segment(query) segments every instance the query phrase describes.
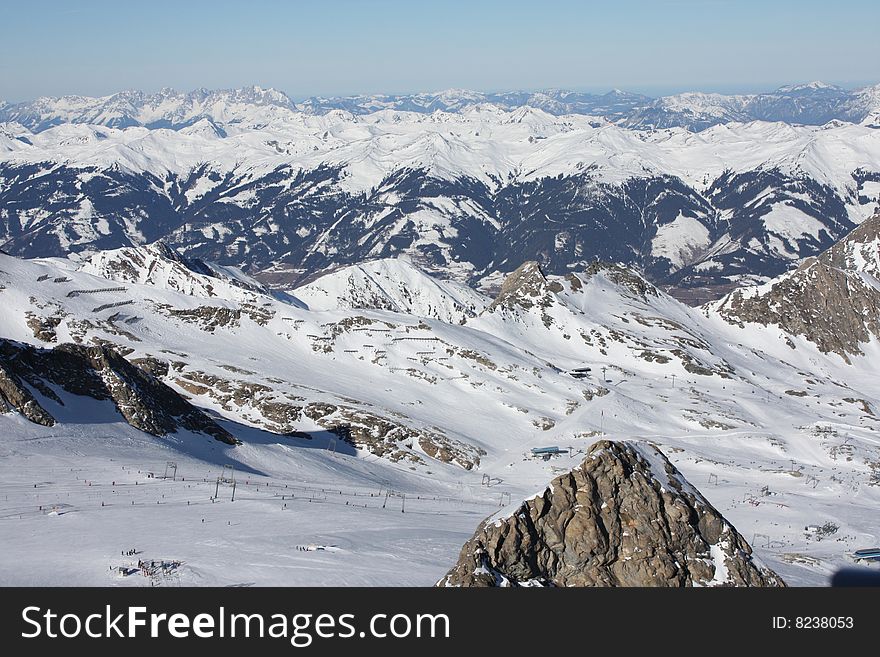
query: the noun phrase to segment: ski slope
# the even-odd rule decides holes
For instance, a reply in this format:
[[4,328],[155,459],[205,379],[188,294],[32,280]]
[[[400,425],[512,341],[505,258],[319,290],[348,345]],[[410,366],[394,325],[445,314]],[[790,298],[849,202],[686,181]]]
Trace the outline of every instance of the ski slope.
[[[877,430],[880,393],[874,372],[880,346],[872,342],[848,363],[774,327],[732,325],[710,309],[687,308],[622,267],[599,265],[566,277],[544,277],[536,267],[519,270],[494,302],[451,324],[430,316],[434,303],[396,310],[329,304],[325,310],[305,308],[296,289],[280,299],[187,269],[173,269],[175,276],[111,278],[118,267],[83,267],[81,260],[22,260],[0,254],[0,336],[44,347],[71,341],[107,340],[125,351],[129,360],[153,359],[169,365],[160,378],[222,424],[243,443],[235,448],[187,431],[156,438],[131,428],[108,403],[88,398],[70,399],[64,407],[32,391],[59,421],[53,428],[32,424],[13,412],[0,415],[0,556],[0,584],[151,585],[430,585],[446,572],[480,520],[543,489],[555,475],[576,465],[597,438],[653,441],[751,543],[760,558],[793,585],[822,585],[854,549],[876,544],[880,441]],[[141,559],[181,562],[160,576],[120,575],[116,569]],[[410,276],[401,287],[417,299],[436,299],[429,277]],[[59,317],[54,343],[39,339],[32,318]],[[553,444],[571,451],[546,461],[530,458],[529,449]],[[234,465],[236,489],[216,483],[225,465]],[[390,262],[379,267],[389,278],[413,265]],[[338,276],[312,283],[313,289],[339,290]],[[176,480],[162,479],[168,460],[177,463]],[[354,445],[334,430],[341,424],[353,429]],[[590,377],[576,380],[567,371],[590,366]],[[202,294],[209,284],[218,296]]]

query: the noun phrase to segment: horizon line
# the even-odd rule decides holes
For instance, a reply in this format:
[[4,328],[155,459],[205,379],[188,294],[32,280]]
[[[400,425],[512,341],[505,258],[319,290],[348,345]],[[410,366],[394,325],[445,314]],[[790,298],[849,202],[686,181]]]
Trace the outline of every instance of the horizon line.
[[[851,93],[879,85],[879,81],[826,82],[820,79],[814,79],[806,82],[770,83],[757,83],[753,86],[734,84],[727,86],[728,91],[713,91],[701,86],[681,87],[678,91],[653,95],[649,92],[650,86],[636,85],[632,88],[616,86],[612,87],[564,86],[482,89],[455,86],[432,90],[402,91],[370,91],[328,94],[294,95],[279,87],[254,83],[237,86],[213,87],[196,87],[185,91],[173,86],[163,86],[153,90],[133,87],[99,95],[68,93],[53,95],[42,95],[22,100],[7,100],[0,96],[0,104],[13,105],[27,104],[43,99],[81,98],[104,99],[128,93],[140,93],[147,96],[156,95],[167,91],[186,96],[200,91],[210,93],[238,91],[252,89],[267,92],[273,91],[283,94],[290,100],[297,103],[315,99],[329,100],[366,97],[377,97],[396,98],[420,95],[438,95],[451,92],[464,92],[488,95],[523,93],[535,94],[540,93],[563,92],[602,96],[616,92],[644,96],[652,100],[690,93],[714,94],[724,96],[771,94],[789,88],[806,88],[814,84],[821,84]],[[671,85],[656,85],[655,89],[669,88]]]

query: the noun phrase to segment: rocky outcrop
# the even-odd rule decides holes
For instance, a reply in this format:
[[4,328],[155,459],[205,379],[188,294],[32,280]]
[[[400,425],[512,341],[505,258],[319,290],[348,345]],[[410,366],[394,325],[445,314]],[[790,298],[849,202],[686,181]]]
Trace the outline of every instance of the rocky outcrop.
[[[222,409],[246,422],[276,434],[307,438],[309,434],[303,430],[303,422],[314,424],[332,433],[345,443],[391,461],[425,465],[423,455],[470,470],[478,466],[485,450],[447,436],[440,428],[411,427],[402,415],[389,411],[382,415],[351,406],[319,401],[307,402],[306,398],[279,390],[267,384],[277,382],[267,379],[266,383],[222,376],[212,373],[187,368],[183,363],[171,364],[152,357],[133,359],[134,364],[159,378],[164,378],[187,396],[203,396]],[[221,367],[237,374],[251,376],[256,373],[226,365]],[[340,324],[330,324],[328,329],[334,337]]]
[[430,457],[442,462],[455,464],[467,470],[471,470],[480,465],[481,456],[487,453],[481,448],[450,438],[442,433],[438,429],[434,431],[422,431],[418,437],[418,443],[421,449]]
[[237,308],[233,308],[209,306],[200,306],[193,309],[171,309],[167,312],[173,317],[196,324],[202,330],[212,333],[219,327],[238,327],[240,322],[241,310]]
[[821,352],[838,354],[849,363],[849,356],[862,353],[861,345],[880,335],[880,214],[866,221],[819,257],[805,259],[797,269],[762,287],[736,290],[713,306],[727,322],[742,325],[746,323],[774,324],[793,336],[801,336],[814,343]]
[[169,362],[150,356],[145,357],[130,359],[131,363],[139,367],[158,379],[161,379],[169,374],[170,369]]
[[395,462],[404,462],[424,464],[422,457],[414,450],[416,443],[425,455],[442,462],[453,464],[470,471],[480,464],[480,457],[486,453],[482,449],[447,436],[438,428],[429,429],[421,428],[417,429],[392,419],[359,409],[314,401],[303,408],[303,414],[317,424],[331,432],[350,445]]
[[809,258],[792,274],[774,283],[763,293],[751,296],[739,290],[726,297],[720,309],[722,317],[737,324],[752,323],[777,325],[791,335],[804,337],[815,344],[821,352],[838,354],[848,361],[849,355],[862,353],[860,344],[870,341],[872,335],[880,337],[880,290],[868,283],[857,273],[838,269],[819,259]]
[[31,422],[45,426],[54,426],[55,420],[39,403],[13,370],[4,363],[0,362],[0,411],[5,412],[17,411]]
[[109,346],[89,346],[65,344],[50,350],[41,349],[8,340],[0,340],[0,399],[8,409],[18,411],[30,421],[48,426],[55,425],[55,419],[30,391],[28,385],[45,397],[63,406],[64,402],[52,387],[60,388],[69,393],[99,400],[111,400],[122,417],[132,426],[155,436],[164,436],[182,429],[204,433],[226,444],[236,444],[236,439],[224,429],[147,371],[131,363]]
[[834,267],[851,271],[858,271],[869,274],[880,280],[880,214],[865,221],[852,231],[843,239],[837,243],[820,256],[821,260]]
[[199,396],[204,395],[225,410],[274,433],[286,435],[292,435],[297,432],[297,426],[301,418],[302,404],[303,398],[294,396],[278,391],[267,385],[252,381],[225,378],[198,370],[188,370],[174,377],[171,382],[190,395]]
[[56,330],[58,326],[61,322],[62,318],[57,316],[45,317],[41,317],[29,311],[25,313],[27,327],[31,329],[35,338],[45,342],[56,342],[57,337]]
[[546,276],[537,261],[527,261],[506,277],[497,296],[485,312],[526,310],[536,309],[540,312],[542,321],[549,328],[554,322],[548,311],[554,306],[563,305],[565,300],[578,295],[597,275],[601,275],[618,288],[619,293],[645,302],[650,297],[659,297],[659,292],[656,287],[649,283],[636,273],[619,264],[597,261],[590,263],[579,276],[571,272],[563,276]]
[[[602,274],[613,283],[627,290],[634,296],[645,301],[649,297],[658,297],[660,293],[657,288],[632,270],[619,264],[600,261],[594,261],[584,270],[584,277],[588,280],[598,274]],[[565,278],[569,281],[572,291],[578,291],[583,282],[573,274],[569,274]]]
[[557,281],[550,282],[544,275],[538,262],[534,261],[526,261],[519,267],[505,278],[497,296],[487,309],[488,313],[500,308],[511,310],[519,308],[528,310],[534,307],[548,308],[556,301],[552,295],[563,290],[562,285]]
[[554,480],[543,492],[525,501],[512,512],[487,518],[461,550],[458,562],[437,585],[486,587],[528,585],[567,586],[785,586],[777,574],[758,563],[746,541],[697,490],[693,488],[657,448],[645,443],[600,441],[594,444],[582,464]]

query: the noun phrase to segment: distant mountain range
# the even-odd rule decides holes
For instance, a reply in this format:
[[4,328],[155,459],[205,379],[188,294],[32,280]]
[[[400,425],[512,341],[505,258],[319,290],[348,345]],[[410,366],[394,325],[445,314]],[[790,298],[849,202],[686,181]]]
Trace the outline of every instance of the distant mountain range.
[[405,254],[417,267],[489,291],[525,260],[537,260],[548,273],[565,274],[598,259],[638,267],[651,281],[694,303],[717,297],[743,281],[763,281],[826,249],[880,207],[880,86],[850,91],[817,82],[754,95],[683,94],[654,100],[617,91],[602,96],[569,92],[489,94],[455,91],[434,94],[318,99],[297,103],[281,92],[254,87],[229,91],[122,93],[103,98],[67,97],[0,107],[0,247],[11,254],[34,257],[139,245],[161,240],[191,257],[233,266],[277,289],[301,284],[338,267]]
[[880,85],[851,90],[817,81],[806,84],[784,86],[772,92],[729,95],[714,93],[691,92],[656,98],[617,89],[601,94],[554,89],[535,92],[517,91],[490,93],[453,89],[438,92],[395,95],[382,94],[308,98],[298,102],[283,92],[259,87],[215,91],[203,89],[185,93],[166,88],[152,95],[133,90],[96,98],[80,96],[43,97],[33,101],[11,104],[0,102],[0,122],[16,122],[36,132],[64,123],[86,123],[118,128],[137,127],[183,129],[202,119],[221,122],[242,105],[264,107],[267,117],[286,111],[320,115],[339,109],[359,116],[386,109],[418,113],[449,112],[453,113],[488,104],[507,110],[525,107],[540,109],[554,116],[573,114],[597,116],[636,129],[683,127],[697,131],[726,122],[759,120],[785,122],[806,125],[822,125],[834,119],[859,123],[880,108]]

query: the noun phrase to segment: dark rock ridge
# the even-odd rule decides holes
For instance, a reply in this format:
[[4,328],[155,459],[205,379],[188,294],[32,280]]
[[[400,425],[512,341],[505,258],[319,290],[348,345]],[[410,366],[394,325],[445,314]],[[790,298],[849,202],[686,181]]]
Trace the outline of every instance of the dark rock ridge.
[[880,252],[880,214],[862,223],[846,237],[819,256],[805,259],[796,270],[772,282],[765,288],[736,290],[717,304],[717,310],[727,321],[738,324],[753,323],[778,326],[791,335],[802,336],[817,345],[822,352],[839,354],[849,363],[849,356],[862,353],[861,345],[880,335]]
[[541,493],[525,501],[509,515],[496,515],[485,520],[462,549],[458,561],[437,585],[482,587],[527,585],[568,586],[785,586],[780,577],[757,561],[745,540],[681,474],[656,447],[646,443],[602,441],[595,443],[581,465],[556,479]]
[[57,421],[30,390],[35,390],[42,396],[63,406],[64,402],[51,386],[57,386],[69,393],[99,400],[111,400],[122,417],[133,427],[156,436],[163,436],[184,429],[209,435],[224,443],[237,444],[236,438],[147,371],[131,363],[111,347],[66,344],[47,350],[0,338],[0,408],[6,411],[16,410],[33,423],[52,427]]

